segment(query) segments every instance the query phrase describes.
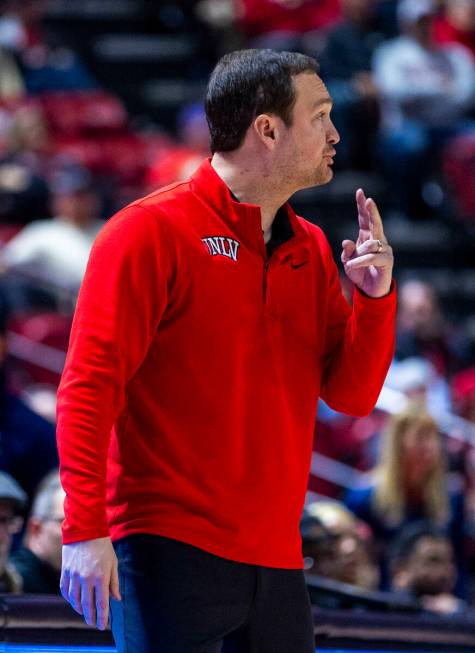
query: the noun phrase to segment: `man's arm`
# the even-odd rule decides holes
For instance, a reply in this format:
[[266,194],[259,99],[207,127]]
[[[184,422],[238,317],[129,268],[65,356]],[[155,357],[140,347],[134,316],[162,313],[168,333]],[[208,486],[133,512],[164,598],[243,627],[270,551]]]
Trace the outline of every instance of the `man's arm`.
[[335,410],[357,416],[363,416],[371,412],[377,400],[394,353],[396,299],[394,285],[392,280],[393,254],[384,234],[381,218],[374,201],[366,198],[360,188],[356,195],[358,211],[359,232],[357,241],[343,240],[342,260],[346,274],[355,285],[353,311],[349,307],[342,294],[336,266],[328,250],[329,301],[324,370],[322,380],[321,397]]
[[138,206],[131,206],[112,217],[100,232],[93,246],[79,296],[72,327],[68,352],[58,393],[57,432],[61,479],[66,494],[63,539],[64,546],[62,584],[63,595],[92,623],[94,616],[91,606],[96,605],[98,625],[107,623],[108,587],[117,588],[115,555],[109,538],[105,501],[106,465],[111,429],[125,407],[125,387],[144,359],[166,305],[169,269],[169,256],[158,226],[159,218],[149,211]]

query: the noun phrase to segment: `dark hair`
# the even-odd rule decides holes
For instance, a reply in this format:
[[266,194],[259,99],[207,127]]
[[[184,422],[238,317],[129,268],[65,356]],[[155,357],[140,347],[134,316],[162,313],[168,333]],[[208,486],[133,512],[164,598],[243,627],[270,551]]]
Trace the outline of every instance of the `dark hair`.
[[427,538],[439,540],[450,540],[445,530],[433,524],[432,522],[424,520],[420,520],[409,524],[403,528],[390,547],[389,558],[392,563],[399,562],[406,560],[411,556],[421,538]]
[[205,103],[205,110],[211,137],[211,153],[235,150],[242,144],[245,134],[253,119],[261,113],[268,112],[279,116],[287,126],[291,125],[292,110],[296,99],[292,77],[303,72],[318,72],[319,68],[316,60],[303,54],[290,52],[279,52],[269,49],[247,49],[229,53],[222,57],[212,72],[207,89]]

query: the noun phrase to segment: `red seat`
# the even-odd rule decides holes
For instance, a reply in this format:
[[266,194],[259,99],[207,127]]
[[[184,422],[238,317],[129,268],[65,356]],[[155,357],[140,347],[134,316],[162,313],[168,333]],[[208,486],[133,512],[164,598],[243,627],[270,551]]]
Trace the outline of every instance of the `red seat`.
[[89,169],[94,174],[115,176],[119,182],[132,182],[141,179],[145,170],[146,162],[144,151],[144,143],[142,139],[134,134],[129,133],[122,135],[114,135],[99,137],[64,138],[56,139],[55,148],[57,153],[70,156]]
[[77,136],[94,133],[119,132],[126,129],[128,117],[125,107],[117,97],[101,90],[95,91],[67,92],[57,92],[44,94],[39,97],[48,122],[54,133],[71,136]]
[[22,230],[22,225],[12,224],[0,224],[0,247],[5,244],[10,240],[18,233]]

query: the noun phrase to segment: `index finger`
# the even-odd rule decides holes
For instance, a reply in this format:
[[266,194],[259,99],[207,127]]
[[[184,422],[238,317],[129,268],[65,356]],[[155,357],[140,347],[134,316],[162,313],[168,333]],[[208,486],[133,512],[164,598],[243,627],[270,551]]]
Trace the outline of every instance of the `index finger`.
[[358,214],[359,228],[361,229],[370,230],[370,221],[371,219],[370,212],[367,205],[367,200],[363,189],[359,188],[356,192],[356,199]]
[[367,198],[366,203],[370,216],[370,231],[372,235],[373,239],[384,241],[385,239],[383,226],[382,219],[377,206],[375,202],[372,198]]

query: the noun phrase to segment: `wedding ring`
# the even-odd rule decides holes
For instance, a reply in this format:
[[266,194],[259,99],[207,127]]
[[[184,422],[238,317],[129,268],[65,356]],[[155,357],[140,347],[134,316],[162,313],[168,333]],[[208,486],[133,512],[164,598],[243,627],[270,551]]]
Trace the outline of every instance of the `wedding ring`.
[[377,241],[378,245],[378,248],[376,253],[380,253],[381,252],[383,247],[383,243],[378,239]]

